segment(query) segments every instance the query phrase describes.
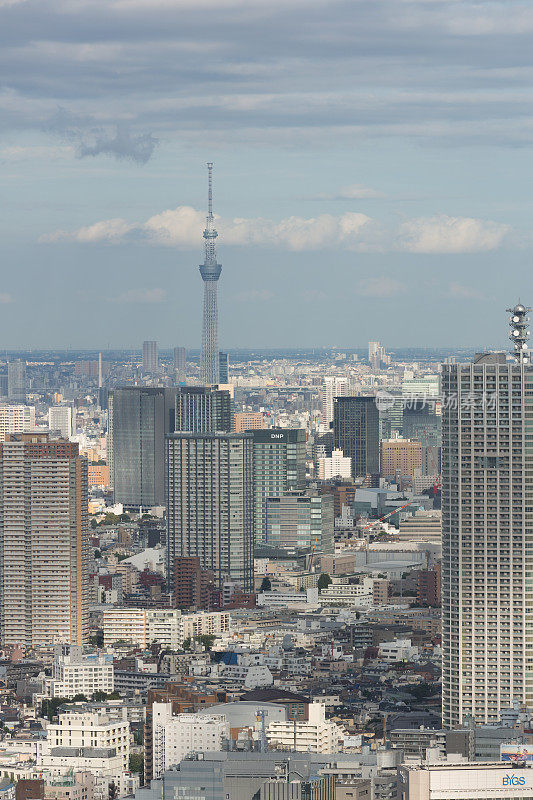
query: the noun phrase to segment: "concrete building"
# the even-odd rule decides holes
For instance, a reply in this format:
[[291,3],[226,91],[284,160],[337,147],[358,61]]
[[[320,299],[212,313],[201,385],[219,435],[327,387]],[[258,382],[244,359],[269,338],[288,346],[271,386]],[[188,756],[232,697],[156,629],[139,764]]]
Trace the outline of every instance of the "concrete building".
[[173,583],[175,558],[183,556],[199,556],[202,568],[213,571],[217,588],[226,580],[234,582],[246,592],[253,591],[253,535],[254,531],[253,476],[253,434],[219,433],[207,434],[177,433],[167,437],[167,572],[169,583]]
[[337,477],[344,478],[351,478],[351,458],[344,456],[342,450],[337,449],[333,449],[331,457],[323,457],[318,459],[318,477],[322,480],[330,480]]
[[18,404],[4,404],[0,406],[0,442],[4,441],[7,434],[16,433],[20,433],[35,430],[35,407]]
[[189,713],[173,714],[172,702],[162,703],[155,702],[152,706],[152,715],[153,737],[152,742],[153,776],[158,779],[163,772],[176,765],[189,754],[196,752],[221,751],[224,740],[229,739],[229,727],[225,715],[221,714],[206,713],[201,715]]
[[367,396],[359,397],[334,397],[334,414],[333,427],[335,448],[342,450],[345,456],[351,458],[353,478],[379,474],[379,413],[375,398]]
[[176,389],[145,387],[125,387],[111,390],[109,397],[108,452],[111,456],[111,479],[114,490],[115,502],[123,504],[125,508],[137,509],[142,506],[151,507],[165,504],[165,435],[173,431],[173,420],[176,398]]
[[[502,710],[517,702],[527,707],[533,707],[533,684],[530,667],[530,633],[533,623],[533,595],[529,587],[531,564],[530,548],[533,531],[533,510],[529,501],[533,491],[533,446],[529,439],[533,416],[533,366],[524,358],[518,363],[506,362],[504,353],[477,355],[472,364],[443,365],[442,577],[443,727],[455,727],[470,715],[479,723],[497,723]],[[522,306],[516,308],[513,318],[521,319],[525,312]],[[512,334],[521,328],[513,322]]]
[[110,483],[110,472],[108,464],[88,464],[88,487],[99,486],[109,487]]
[[442,764],[404,765],[399,766],[399,800],[443,800],[447,798],[455,800],[492,800],[497,797],[506,800],[525,800],[533,797],[533,766],[519,767],[503,763],[464,764],[456,763]]
[[243,432],[251,430],[256,430],[265,429],[264,413],[260,412],[236,412],[234,416],[235,424],[235,432]]
[[0,627],[2,645],[19,645],[30,648],[58,643],[84,644],[88,634],[89,577],[88,572],[89,549],[87,475],[87,460],[79,456],[78,445],[64,440],[51,441],[47,433],[8,434],[0,449],[0,546],[2,553],[0,591],[1,608]]
[[67,711],[59,714],[57,722],[49,724],[47,728],[47,740],[50,748],[95,748],[106,751],[113,750],[120,759],[123,770],[129,770],[130,736],[130,729],[126,709],[121,707],[112,711],[102,711],[74,706]]
[[280,496],[268,497],[266,501],[267,517],[267,533],[266,544],[272,547],[293,550],[314,551],[318,553],[334,553],[334,504],[332,495],[320,494],[310,491],[290,491]]
[[111,655],[94,653],[84,654],[83,648],[77,645],[56,645],[54,649],[54,659],[51,678],[45,678],[45,696],[52,698],[58,697],[71,698],[79,694],[83,694],[90,698],[95,692],[100,691],[111,694],[114,690],[114,680],[113,659]]
[[104,645],[108,647],[119,641],[125,641],[144,649],[156,641],[164,648],[174,650],[181,649],[184,639],[205,635],[215,635],[228,631],[230,626],[230,615],[226,612],[200,612],[193,614],[183,614],[177,609],[159,609],[125,608],[105,608],[103,615]]
[[415,476],[417,469],[421,474],[422,468],[422,444],[417,441],[413,441],[405,439],[391,439],[381,441],[381,475],[388,478],[397,474],[408,476]]
[[158,347],[156,341],[143,341],[143,372],[153,373],[158,371],[159,366],[158,355]]
[[306,434],[304,429],[288,429],[275,428],[264,430],[252,430],[253,440],[254,492],[255,526],[255,544],[265,544],[267,539],[267,516],[266,501],[268,497],[279,496],[292,489],[297,490],[305,488],[306,466]]
[[332,422],[334,414],[333,410],[334,406],[334,397],[347,396],[351,394],[351,387],[350,380],[344,376],[328,376],[324,378],[321,389],[321,403],[323,424],[328,428]]
[[229,390],[222,390],[212,386],[188,386],[179,388],[176,394],[175,432],[203,433],[230,432],[233,428],[233,403]]
[[74,409],[70,406],[62,405],[64,406],[53,406],[49,408],[48,415],[48,421],[50,432],[58,432],[64,439],[69,439],[75,435],[76,431],[76,415]]
[[269,748],[274,749],[296,751],[312,753],[339,753],[345,733],[336,723],[325,720],[325,706],[319,703],[310,703],[308,709],[308,719],[304,721],[274,721],[269,724],[266,731]]
[[441,543],[442,539],[442,520],[441,511],[437,510],[417,510],[416,514],[400,520],[398,537],[399,541],[406,542],[428,542]]
[[183,610],[192,608],[207,609],[216,608],[220,601],[220,593],[215,587],[213,571],[202,569],[199,556],[192,557],[176,557],[174,565],[173,605]]

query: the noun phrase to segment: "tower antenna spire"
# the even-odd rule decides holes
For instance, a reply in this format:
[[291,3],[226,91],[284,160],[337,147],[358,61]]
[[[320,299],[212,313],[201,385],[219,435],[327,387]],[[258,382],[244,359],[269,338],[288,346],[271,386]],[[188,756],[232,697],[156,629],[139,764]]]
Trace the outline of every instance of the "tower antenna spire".
[[530,363],[530,355],[528,349],[528,338],[530,334],[527,329],[529,324],[529,318],[527,315],[531,308],[524,306],[519,300],[518,304],[513,308],[506,309],[510,316],[509,320],[510,328],[509,338],[513,343],[513,349],[512,353],[518,363]]
[[199,268],[204,284],[204,298],[202,340],[200,362],[200,369],[201,379],[204,384],[218,384],[220,371],[219,357],[218,334],[217,283],[221,273],[222,267],[217,261],[216,252],[216,241],[218,234],[214,225],[212,202],[212,180],[213,162],[207,162],[208,174],[208,212],[203,236],[205,243],[205,257],[204,262]]

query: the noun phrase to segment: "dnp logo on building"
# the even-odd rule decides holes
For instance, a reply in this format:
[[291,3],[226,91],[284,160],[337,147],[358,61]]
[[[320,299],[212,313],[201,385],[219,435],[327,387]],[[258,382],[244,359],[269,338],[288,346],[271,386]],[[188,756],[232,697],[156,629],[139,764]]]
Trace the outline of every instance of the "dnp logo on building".
[[525,776],[520,776],[513,774],[505,774],[502,779],[502,786],[525,786]]

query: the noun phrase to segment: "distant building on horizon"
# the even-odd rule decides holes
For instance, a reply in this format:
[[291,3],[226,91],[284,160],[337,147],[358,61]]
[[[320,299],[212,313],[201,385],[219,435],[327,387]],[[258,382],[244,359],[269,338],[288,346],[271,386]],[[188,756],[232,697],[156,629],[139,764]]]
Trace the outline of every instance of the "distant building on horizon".
[[26,362],[21,359],[16,359],[8,363],[8,399],[18,402],[24,403],[26,400],[27,389]]
[[158,357],[158,347],[156,341],[147,341],[149,340],[143,342],[143,372],[154,373],[158,371],[159,364]]
[[60,406],[53,406],[49,408],[48,417],[49,428],[51,432],[58,431],[63,438],[70,439],[76,433],[76,414],[74,409],[70,406],[66,405]]

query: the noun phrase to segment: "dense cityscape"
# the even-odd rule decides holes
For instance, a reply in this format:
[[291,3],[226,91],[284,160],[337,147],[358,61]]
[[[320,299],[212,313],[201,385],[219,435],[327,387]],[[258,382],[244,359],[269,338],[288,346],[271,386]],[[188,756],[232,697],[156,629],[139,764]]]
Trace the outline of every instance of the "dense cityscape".
[[530,346],[532,137],[533,11],[518,0],[0,0],[0,800],[533,800],[533,365]]

